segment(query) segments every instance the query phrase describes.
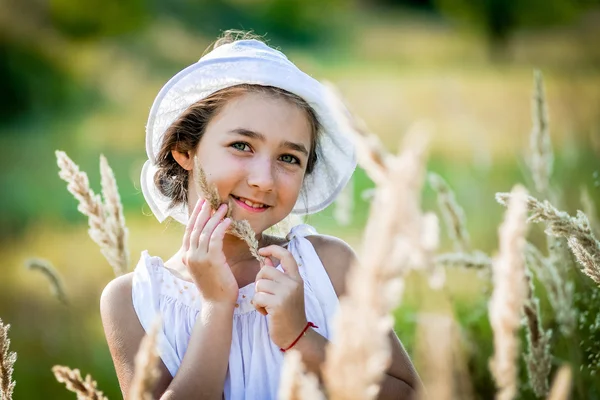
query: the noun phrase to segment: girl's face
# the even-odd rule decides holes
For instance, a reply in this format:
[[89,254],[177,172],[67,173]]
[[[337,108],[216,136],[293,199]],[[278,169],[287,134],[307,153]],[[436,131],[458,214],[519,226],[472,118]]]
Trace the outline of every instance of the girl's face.
[[196,152],[210,184],[215,184],[222,200],[232,199],[232,215],[235,220],[246,219],[257,234],[279,222],[291,212],[297,200],[305,173],[311,141],[311,129],[309,121],[304,111],[294,104],[285,100],[258,93],[248,93],[231,100],[224,107],[211,121],[197,147]]

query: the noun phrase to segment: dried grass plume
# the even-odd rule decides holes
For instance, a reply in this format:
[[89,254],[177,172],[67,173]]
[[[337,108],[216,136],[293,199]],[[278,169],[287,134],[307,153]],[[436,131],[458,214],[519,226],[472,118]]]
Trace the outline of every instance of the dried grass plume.
[[140,346],[135,358],[135,371],[133,379],[129,398],[133,400],[152,400],[154,388],[160,376],[160,372],[158,368],[159,359],[159,355],[157,347],[157,336],[162,324],[160,316],[153,323],[150,330],[141,341]]
[[319,387],[319,381],[315,375],[306,371],[303,363],[301,354],[296,350],[291,350],[285,353],[281,374],[280,384],[278,392],[278,400],[325,400],[325,396],[321,391]]
[[[576,217],[571,217],[565,212],[557,210],[550,202],[546,200],[542,202],[531,196],[527,196],[527,206],[532,215],[529,217],[528,222],[542,222],[546,223],[545,234],[557,237],[563,237],[567,239],[567,243],[580,265],[583,272],[600,285],[600,243],[595,237],[592,232],[586,215],[579,210]],[[497,193],[496,198],[499,203],[505,205],[512,195],[507,193]]]
[[65,384],[67,389],[77,394],[78,400],[108,400],[103,394],[102,392],[97,389],[97,384],[88,373],[84,381],[81,376],[80,371],[77,369],[72,370],[66,366],[55,365],[52,369],[57,381]]
[[114,176],[107,163],[101,161],[101,165],[106,164],[101,169],[105,199],[105,204],[99,195],[96,195],[90,187],[87,175],[63,152],[56,150],[57,163],[60,169],[59,177],[68,183],[67,189],[79,201],[78,210],[88,217],[89,228],[88,232],[93,241],[99,245],[102,253],[112,267],[117,277],[127,272],[129,263],[128,254],[126,247],[127,231],[125,227],[121,209],[120,201]]
[[12,399],[12,395],[16,384],[12,377],[14,364],[17,359],[17,353],[9,351],[10,345],[10,340],[8,336],[8,331],[11,325],[2,323],[4,322],[0,318],[0,398],[4,400],[8,400]]
[[521,314],[526,295],[524,264],[524,258],[527,210],[526,201],[526,190],[522,187],[517,185],[513,190],[504,221],[499,230],[499,253],[493,263],[493,280],[494,286],[492,295],[489,305],[489,317],[494,336],[494,353],[490,363],[490,368],[498,389],[496,399],[501,400],[512,400],[517,393],[518,383],[517,362],[519,354],[519,342],[517,334],[521,321]]
[[26,260],[25,264],[28,269],[33,271],[36,270],[43,274],[50,284],[50,289],[52,293],[60,302],[64,304],[68,304],[68,299],[65,291],[63,282],[61,277],[58,272],[52,265],[48,260],[40,259],[30,259]]

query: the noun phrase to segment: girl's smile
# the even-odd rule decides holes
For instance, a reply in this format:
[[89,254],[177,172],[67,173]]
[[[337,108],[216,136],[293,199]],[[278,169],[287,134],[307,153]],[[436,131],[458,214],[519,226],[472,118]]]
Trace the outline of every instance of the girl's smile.
[[232,194],[231,196],[233,199],[235,204],[243,209],[248,211],[252,213],[259,213],[264,212],[270,208],[271,206],[255,201],[245,198],[236,196]]

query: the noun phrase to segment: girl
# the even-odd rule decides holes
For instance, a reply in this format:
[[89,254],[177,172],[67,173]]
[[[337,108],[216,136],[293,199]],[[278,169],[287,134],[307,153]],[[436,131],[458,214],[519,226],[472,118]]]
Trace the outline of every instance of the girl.
[[[143,167],[141,180],[144,197],[161,223],[168,215],[186,226],[181,248],[166,262],[144,250],[135,271],[109,282],[101,297],[101,310],[103,325],[123,395],[127,397],[134,372],[134,358],[143,335],[159,314],[163,323],[159,333],[160,375],[154,396],[163,399],[276,399],[284,351],[293,348],[299,351],[308,369],[319,376],[338,298],[344,291],[346,273],[356,258],[350,246],[338,239],[317,234],[309,225],[296,225],[284,239],[264,233],[291,213],[306,214],[324,210],[347,183],[356,166],[353,146],[343,125],[328,106],[328,93],[319,83],[301,71],[280,52],[247,35],[240,41],[227,32],[204,57],[172,78],[159,93],[149,115],[146,146],[149,159]],[[380,390],[380,399],[412,398],[419,379],[398,338],[392,333],[393,360]],[[229,202],[232,219],[249,221],[259,243],[259,253],[267,259],[262,267],[244,242],[226,232],[232,220],[225,218]],[[194,157],[199,160],[210,184],[215,186],[224,204],[214,213],[194,187]]]

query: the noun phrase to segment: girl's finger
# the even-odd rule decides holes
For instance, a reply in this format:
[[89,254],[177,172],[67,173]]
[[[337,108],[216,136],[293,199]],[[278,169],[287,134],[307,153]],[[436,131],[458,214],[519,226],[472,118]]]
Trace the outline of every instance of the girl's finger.
[[260,279],[268,279],[279,283],[283,283],[287,279],[289,279],[284,272],[281,271],[272,266],[272,262],[271,265],[266,265],[268,264],[263,265],[257,274],[255,281],[257,281]]
[[271,245],[266,247],[259,249],[259,254],[266,257],[269,256],[273,256],[280,260],[283,270],[284,268],[285,273],[292,277],[297,278],[301,276],[298,270],[298,266],[292,254],[287,250],[280,246],[275,245]]
[[256,292],[253,297],[251,302],[255,308],[260,309],[258,308],[263,308],[267,310],[275,306],[277,299],[275,295],[263,292]]
[[201,198],[199,198],[188,220],[185,231],[182,245],[185,252],[189,249],[190,239],[191,233],[195,224],[195,222],[205,200]]
[[210,239],[215,229],[225,215],[226,214],[227,204],[221,204],[217,211],[214,214],[208,221],[203,228],[198,241],[198,248],[203,250],[208,251]]
[[220,222],[211,235],[209,244],[208,253],[212,258],[217,257],[221,255],[223,251],[223,239],[228,228],[231,224],[231,218],[226,218]]
[[190,237],[190,248],[197,248],[198,240],[203,229],[210,216],[211,211],[209,202],[204,202],[194,224]]
[[255,292],[262,292],[270,294],[276,295],[280,292],[281,288],[281,285],[274,281],[267,279],[258,279],[255,284]]

